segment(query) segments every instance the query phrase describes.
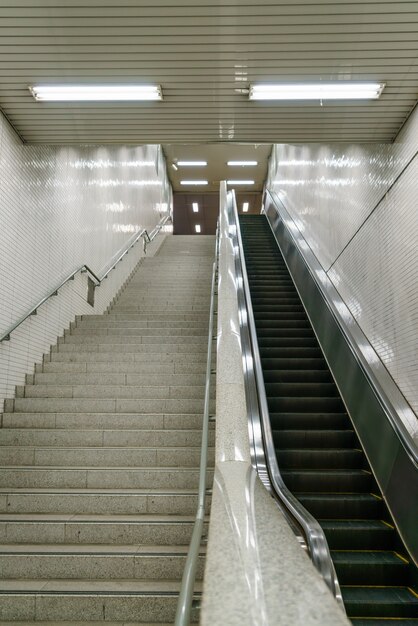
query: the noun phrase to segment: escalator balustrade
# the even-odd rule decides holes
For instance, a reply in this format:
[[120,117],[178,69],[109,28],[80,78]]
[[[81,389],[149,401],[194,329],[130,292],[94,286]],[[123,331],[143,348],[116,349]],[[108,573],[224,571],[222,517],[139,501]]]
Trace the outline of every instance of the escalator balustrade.
[[347,614],[356,626],[376,626],[394,623],[401,626],[418,623],[417,569],[411,561],[400,539],[344,405],[267,220],[264,216],[243,216],[239,218],[258,341],[278,465],[286,485],[321,525],[325,533],[340,583]]

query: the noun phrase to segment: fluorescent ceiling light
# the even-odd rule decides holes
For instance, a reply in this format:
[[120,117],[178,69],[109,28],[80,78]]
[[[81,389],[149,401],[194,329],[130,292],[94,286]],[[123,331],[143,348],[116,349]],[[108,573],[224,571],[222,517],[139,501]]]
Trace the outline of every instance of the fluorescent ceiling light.
[[197,233],[201,233],[201,226],[198,224],[196,224],[195,227],[195,232]]
[[300,84],[296,83],[278,84],[262,84],[250,86],[249,95],[249,100],[332,100],[345,99],[349,100],[362,99],[378,99],[386,85],[383,83],[375,83],[343,81],[336,81],[334,82],[310,83]]
[[228,161],[227,164],[229,166],[244,166],[242,167],[249,166],[257,166],[259,162],[255,161]]
[[203,185],[207,185],[209,181],[205,180],[183,180],[179,182],[182,185],[198,185],[196,186]]
[[242,206],[243,213],[244,212],[248,212],[249,207],[249,203],[248,202],[244,202]]
[[230,185],[251,185],[255,184],[255,181],[253,180],[227,180],[227,184]]
[[172,166],[175,171],[178,171],[178,168],[176,164],[174,163],[172,163]]
[[199,207],[197,202],[193,202],[192,204],[193,212],[196,213],[199,211]]
[[177,161],[177,165],[181,167],[188,167],[186,166],[202,167],[207,166],[207,161]]
[[126,84],[92,85],[83,84],[81,85],[40,85],[28,87],[36,101],[132,101],[155,100],[162,100],[162,91],[159,85],[132,85]]

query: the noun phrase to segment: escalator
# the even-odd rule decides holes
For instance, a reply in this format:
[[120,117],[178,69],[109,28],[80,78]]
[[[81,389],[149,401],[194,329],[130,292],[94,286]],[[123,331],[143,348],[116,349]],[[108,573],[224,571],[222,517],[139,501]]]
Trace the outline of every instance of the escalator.
[[319,522],[325,533],[339,581],[347,614],[356,626],[369,625],[377,626],[395,623],[401,625],[418,625],[418,572],[403,545],[367,460],[275,239],[265,216],[240,215],[240,226],[258,342],[277,460],[282,477],[288,488]]

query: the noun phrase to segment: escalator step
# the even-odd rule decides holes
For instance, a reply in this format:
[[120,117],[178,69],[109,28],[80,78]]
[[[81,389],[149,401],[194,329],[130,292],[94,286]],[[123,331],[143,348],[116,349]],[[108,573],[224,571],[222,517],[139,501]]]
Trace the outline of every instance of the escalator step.
[[272,311],[262,311],[258,312],[254,309],[254,317],[257,321],[261,318],[263,321],[286,320],[290,319],[295,320],[307,320],[307,317],[305,311],[301,309],[301,310],[290,313],[292,314],[290,316],[288,312],[281,312],[273,308]]
[[418,598],[408,587],[370,587],[342,586],[341,590],[347,613],[351,617],[371,617],[418,618]]
[[303,306],[300,302],[295,300],[295,303],[283,303],[279,306],[273,302],[270,303],[266,302],[253,302],[253,309],[255,313],[265,313],[274,312],[275,314],[279,311],[280,312],[286,313],[291,316],[296,313],[304,312]]
[[284,336],[270,337],[260,337],[258,341],[260,352],[264,348],[279,348],[283,347],[290,348],[297,347],[306,348],[315,348],[319,349],[317,341],[314,335],[311,335],[307,337]]
[[303,470],[312,469],[362,469],[364,465],[364,455],[362,450],[350,449],[329,449],[280,449],[276,448],[276,455],[280,467],[284,469],[299,469]]
[[309,396],[301,398],[295,397],[268,397],[268,407],[271,412],[305,412],[309,413],[316,412],[345,412],[345,408],[339,397],[317,397]]
[[274,370],[300,370],[325,370],[329,372],[325,360],[322,356],[317,358],[310,358],[296,357],[292,358],[291,356],[286,358],[263,358],[261,359],[263,371]]
[[277,382],[273,383],[267,382],[265,385],[267,397],[272,399],[286,397],[297,397],[298,399],[309,398],[321,398],[325,397],[330,398],[339,398],[338,390],[336,386],[333,382],[329,383],[301,382],[297,382],[293,383],[289,382]]
[[406,585],[408,573],[408,562],[393,552],[387,551],[371,551],[333,551],[331,554],[335,566],[338,579],[341,585],[354,585],[381,586],[389,584],[395,579],[399,585]]
[[350,448],[357,440],[356,436],[353,430],[327,430],[318,428],[317,430],[308,430],[304,429],[298,430],[272,430],[274,442],[277,448],[283,449],[290,448]]
[[322,356],[321,350],[317,347],[283,347],[279,348],[273,347],[270,348],[266,347],[260,347],[259,351],[262,359],[263,360],[267,358],[321,358]]
[[282,320],[276,319],[274,320],[257,320],[257,334],[262,331],[266,330],[277,329],[288,329],[292,328],[307,329],[311,330],[308,319],[293,320],[295,319],[284,319]]
[[303,384],[310,383],[332,383],[332,379],[328,370],[309,369],[305,370],[301,368],[297,369],[268,370],[264,372],[264,381],[269,384],[284,383],[299,383]]
[[383,617],[379,617],[375,618],[371,617],[364,619],[361,617],[352,617],[351,620],[354,626],[418,626],[418,619],[413,619],[394,617],[389,617],[386,619]]
[[[267,342],[268,342],[272,339],[281,338],[281,337],[290,338],[307,338],[315,340],[315,336],[312,330],[308,328],[286,326],[282,325],[284,326],[273,329],[271,328],[257,329],[257,336]],[[266,343],[267,347],[270,343]]]
[[387,550],[393,548],[396,534],[394,528],[383,521],[379,520],[324,520],[318,519],[324,531],[331,550],[340,550],[349,548],[355,550]]
[[303,505],[316,519],[329,520],[350,520],[385,519],[387,515],[386,507],[381,497],[370,493],[350,493],[347,491],[344,493],[308,493],[299,493],[298,498]]
[[374,482],[371,474],[363,470],[351,470],[283,470],[282,477],[285,483],[288,487],[298,497],[295,492],[314,492],[318,493],[335,492],[343,492],[347,493],[359,492],[361,493],[370,492]]
[[331,412],[276,412],[270,411],[270,420],[273,430],[280,429],[313,429],[317,427],[321,429],[341,429],[343,430],[351,428],[351,423],[346,412],[341,412],[337,413]]

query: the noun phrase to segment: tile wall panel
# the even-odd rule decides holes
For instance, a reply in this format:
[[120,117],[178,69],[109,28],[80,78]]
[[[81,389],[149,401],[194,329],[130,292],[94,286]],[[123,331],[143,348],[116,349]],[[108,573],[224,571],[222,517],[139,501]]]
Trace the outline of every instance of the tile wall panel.
[[275,145],[270,165],[268,187],[277,192],[310,246],[394,380],[418,416],[418,216],[416,203],[418,174],[418,109],[415,109],[393,144],[377,145],[309,145],[303,146]]
[[322,266],[327,270],[338,256],[379,201],[410,161],[417,149],[418,125],[418,109],[416,109],[403,128],[394,143],[380,144],[317,144],[297,145],[275,144],[270,165],[267,186],[278,194],[298,225]]
[[[167,178],[163,154],[158,146],[24,146],[6,120],[0,114],[0,335],[67,275],[85,263],[99,275],[103,274],[137,231],[143,227],[151,229],[171,204],[171,189]],[[0,344],[0,400],[13,394],[15,384],[20,384],[49,346],[77,314],[103,311],[140,258],[142,248],[138,244],[96,292],[96,300],[94,310],[86,302],[86,276],[80,276],[66,287],[18,330],[13,333],[11,341]]]
[[352,313],[416,413],[418,414],[418,218],[417,205],[418,158],[416,156],[405,171],[344,251],[328,273]]

